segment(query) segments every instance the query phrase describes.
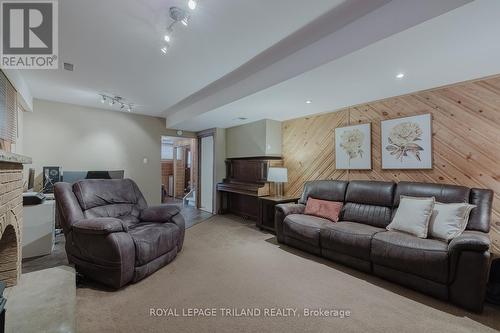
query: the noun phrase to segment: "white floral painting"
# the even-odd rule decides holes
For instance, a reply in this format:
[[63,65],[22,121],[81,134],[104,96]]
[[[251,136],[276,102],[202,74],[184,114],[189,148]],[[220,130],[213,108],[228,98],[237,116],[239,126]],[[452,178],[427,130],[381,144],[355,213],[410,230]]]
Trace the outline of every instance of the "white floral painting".
[[382,152],[382,169],[432,169],[432,139],[431,118],[430,114],[422,115],[395,119],[387,120],[381,122],[381,130],[382,142],[381,146]]
[[363,124],[345,127],[335,128],[335,153],[336,169],[365,170],[371,169],[371,123]]

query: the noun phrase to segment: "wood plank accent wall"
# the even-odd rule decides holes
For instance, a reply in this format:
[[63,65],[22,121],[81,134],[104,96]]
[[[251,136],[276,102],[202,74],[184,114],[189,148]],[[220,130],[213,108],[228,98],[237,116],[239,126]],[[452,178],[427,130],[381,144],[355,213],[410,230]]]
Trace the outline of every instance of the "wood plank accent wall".
[[[392,98],[347,108],[339,111],[287,121],[283,122],[283,150],[284,164],[289,170],[289,182],[285,187],[286,195],[297,195],[301,193],[305,181],[317,179],[358,179],[429,182],[456,184],[470,187],[489,188],[495,191],[492,220],[491,236],[495,254],[500,252],[500,77],[498,76]],[[433,170],[381,170],[380,120],[430,113],[433,117]],[[372,155],[373,169],[366,171],[341,171],[335,169],[334,150],[334,128],[343,126],[363,123],[372,122]]]

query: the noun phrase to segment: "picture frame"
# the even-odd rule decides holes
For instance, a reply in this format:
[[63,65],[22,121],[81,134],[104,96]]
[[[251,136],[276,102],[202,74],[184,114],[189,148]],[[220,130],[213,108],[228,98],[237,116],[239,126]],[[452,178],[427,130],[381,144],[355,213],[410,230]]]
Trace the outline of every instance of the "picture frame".
[[381,121],[381,154],[382,170],[404,169],[409,170],[428,170],[433,168],[432,125],[432,115],[430,113],[418,115],[396,118]]
[[372,156],[371,127],[371,123],[366,123],[342,127],[335,128],[335,165],[337,170],[372,170]]

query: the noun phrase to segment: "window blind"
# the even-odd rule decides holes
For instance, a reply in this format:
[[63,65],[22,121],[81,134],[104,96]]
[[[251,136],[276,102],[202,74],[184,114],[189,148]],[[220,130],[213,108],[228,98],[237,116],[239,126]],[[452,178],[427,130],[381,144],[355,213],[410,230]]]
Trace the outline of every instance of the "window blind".
[[13,86],[2,71],[0,71],[0,139],[13,143],[16,141],[17,135],[17,93]]

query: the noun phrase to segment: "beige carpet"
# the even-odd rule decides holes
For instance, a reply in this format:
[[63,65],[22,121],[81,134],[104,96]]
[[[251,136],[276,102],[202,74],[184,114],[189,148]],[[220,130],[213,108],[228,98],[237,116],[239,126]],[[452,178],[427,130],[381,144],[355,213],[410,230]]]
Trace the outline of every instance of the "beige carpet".
[[[382,332],[454,332],[496,332],[500,327],[500,308],[487,306],[483,315],[472,314],[458,308],[377,278],[277,244],[273,236],[259,231],[250,223],[237,218],[216,216],[187,230],[184,249],[174,262],[142,281],[117,292],[103,291],[88,287],[77,289],[77,327],[79,332]],[[218,310],[215,317],[183,317],[183,313],[195,308],[225,308],[236,309],[240,312],[247,308],[258,308],[261,312],[261,317],[224,317]],[[351,312],[350,317],[304,317],[303,309],[345,309]],[[272,308],[292,308],[297,310],[298,317],[277,317],[263,316],[265,311]],[[150,317],[150,308],[175,309],[181,317]]]

